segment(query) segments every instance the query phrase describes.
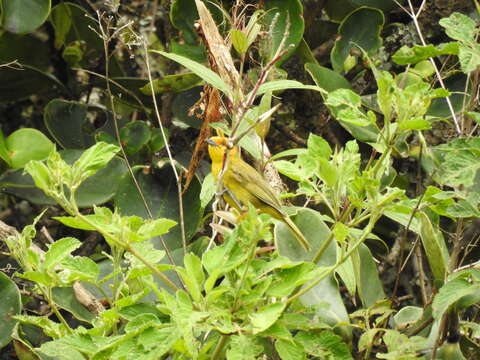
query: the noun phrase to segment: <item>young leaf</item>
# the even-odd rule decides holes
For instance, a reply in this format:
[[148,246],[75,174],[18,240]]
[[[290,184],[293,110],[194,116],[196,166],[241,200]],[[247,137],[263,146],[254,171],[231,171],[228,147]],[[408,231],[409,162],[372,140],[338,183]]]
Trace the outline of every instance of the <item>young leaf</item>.
[[76,184],[71,184],[78,186],[82,181],[96,173],[99,169],[104,168],[109,161],[113,158],[120,149],[118,146],[101,142],[99,142],[85,151],[77,161],[72,165],[73,176],[76,181]]
[[449,256],[443,236],[439,229],[434,228],[433,225],[427,215],[423,212],[419,212],[418,217],[421,224],[420,231],[420,235],[431,270],[435,278],[442,281],[445,279],[447,269],[448,259]]
[[272,303],[274,304],[269,304],[261,308],[256,312],[250,315],[250,319],[253,326],[253,334],[257,334],[267,329],[275,323],[279,318],[283,312],[286,307],[286,303]]
[[72,252],[81,246],[81,242],[74,238],[69,237],[58,240],[51,245],[45,255],[45,259],[44,266],[47,271],[53,269],[57,265],[61,263],[65,258],[69,257]]

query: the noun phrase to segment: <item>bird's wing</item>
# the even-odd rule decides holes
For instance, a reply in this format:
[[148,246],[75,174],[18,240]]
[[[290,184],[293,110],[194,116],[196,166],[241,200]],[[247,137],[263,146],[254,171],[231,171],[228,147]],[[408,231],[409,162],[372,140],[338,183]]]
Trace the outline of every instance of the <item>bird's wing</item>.
[[246,190],[263,202],[274,208],[280,212],[282,206],[276,195],[271,187],[259,173],[255,169],[245,162],[243,160],[241,163],[237,163],[235,167],[232,167],[232,171],[231,173],[235,180],[239,182]]

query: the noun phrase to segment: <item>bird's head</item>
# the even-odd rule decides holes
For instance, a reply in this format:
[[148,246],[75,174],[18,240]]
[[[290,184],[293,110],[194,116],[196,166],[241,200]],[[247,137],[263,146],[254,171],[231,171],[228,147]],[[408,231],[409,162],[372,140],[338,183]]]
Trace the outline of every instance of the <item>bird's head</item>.
[[237,155],[238,151],[236,147],[232,147],[227,138],[219,136],[214,136],[205,141],[208,145],[208,151],[212,162],[223,162],[225,154],[228,148],[230,148],[229,156],[232,157]]

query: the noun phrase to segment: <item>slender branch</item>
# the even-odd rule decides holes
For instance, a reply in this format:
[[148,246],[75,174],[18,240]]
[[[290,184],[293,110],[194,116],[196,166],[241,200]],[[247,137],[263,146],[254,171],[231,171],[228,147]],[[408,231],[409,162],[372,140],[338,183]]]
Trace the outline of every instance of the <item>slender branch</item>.
[[153,85],[153,81],[151,73],[147,44],[145,39],[143,39],[143,45],[145,53],[145,57],[149,82],[151,90],[154,107],[156,116],[165,146],[170,162],[177,183],[177,187],[179,206],[179,213],[181,230],[182,242],[184,254],[186,254],[187,248],[184,219],[183,206],[182,189],[181,180],[177,171],[175,164],[164,128],[162,123]]

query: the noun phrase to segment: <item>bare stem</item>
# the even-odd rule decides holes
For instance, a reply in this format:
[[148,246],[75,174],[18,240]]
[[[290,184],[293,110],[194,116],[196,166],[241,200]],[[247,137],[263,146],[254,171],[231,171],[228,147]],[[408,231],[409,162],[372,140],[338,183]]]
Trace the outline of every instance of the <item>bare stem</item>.
[[150,67],[147,44],[145,39],[143,39],[143,44],[145,53],[145,57],[149,82],[156,116],[165,146],[176,181],[177,185],[178,198],[179,204],[179,213],[181,230],[182,242],[184,254],[186,254],[187,248],[184,219],[183,206],[182,189],[181,180],[177,170],[175,164],[170,148],[166,134],[162,123],[153,85],[153,81]]

